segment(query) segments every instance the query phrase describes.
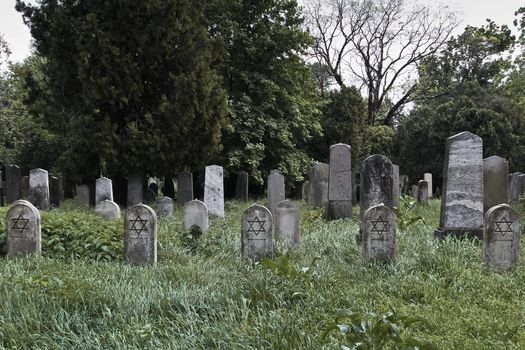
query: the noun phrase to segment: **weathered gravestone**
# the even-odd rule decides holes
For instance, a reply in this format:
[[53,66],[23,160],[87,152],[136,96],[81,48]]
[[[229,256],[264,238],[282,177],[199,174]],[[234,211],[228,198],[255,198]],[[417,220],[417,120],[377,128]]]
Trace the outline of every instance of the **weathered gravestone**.
[[433,181],[432,174],[430,173],[424,173],[424,175],[423,180],[427,181],[428,184],[427,189],[428,194],[427,197],[429,199],[433,198]]
[[272,213],[275,213],[275,209],[278,203],[285,199],[285,183],[284,176],[278,172],[274,172],[268,176],[267,191],[267,199],[268,207]]
[[339,143],[331,146],[330,151],[329,177],[328,190],[328,197],[327,216],[329,219],[350,218],[352,217],[352,182],[351,159],[351,147],[346,144]]
[[513,268],[517,263],[519,256],[520,230],[519,218],[516,212],[507,204],[500,204],[489,209],[485,215],[485,224],[483,240],[483,257],[488,266],[496,270],[503,271]]
[[365,261],[374,261],[389,262],[394,260],[395,254],[396,232],[396,217],[391,208],[381,205],[376,205],[371,207],[365,212],[363,222],[363,257]]
[[235,190],[235,198],[241,201],[247,201],[248,199],[248,189],[249,175],[247,172],[243,171],[239,171],[237,174],[237,178]]
[[114,200],[113,195],[113,191],[112,180],[108,178],[105,177],[101,177],[96,180],[95,187],[95,204],[96,204],[101,201],[107,200],[112,201]]
[[187,171],[183,171],[178,174],[177,181],[177,204],[182,207],[188,202],[194,199],[193,188],[193,174]]
[[6,222],[7,244],[7,256],[10,257],[24,256],[32,254],[41,255],[41,222],[39,210],[29,202],[24,200],[18,200],[13,202],[7,213]]
[[148,204],[155,203],[157,197],[155,193],[149,187],[145,189],[143,201]]
[[24,199],[29,199],[29,176],[23,176],[21,179],[21,198]]
[[109,200],[105,200],[98,202],[95,206],[94,213],[105,218],[111,219],[115,219],[120,218],[121,212],[120,213],[120,208],[117,203],[114,202]]
[[399,166],[394,164],[393,164],[392,163],[393,173],[393,206],[399,208],[400,206],[400,194],[401,196],[400,189],[399,168]]
[[462,236],[469,234],[482,239],[483,233],[483,166],[482,151],[483,145],[480,137],[469,132],[463,132],[447,138],[446,145],[443,179],[443,185],[441,205],[440,226],[435,232],[435,237],[441,238],[447,235]]
[[220,217],[224,217],[224,197],[223,174],[223,167],[216,165],[212,165],[210,166],[206,166],[205,171],[205,178],[204,201],[207,207],[210,214]]
[[241,245],[242,257],[247,260],[258,260],[273,254],[273,244],[272,229],[273,225],[272,220],[272,214],[266,207],[255,204],[245,210],[241,219]]
[[29,201],[39,209],[45,210],[50,207],[50,201],[49,186],[48,171],[41,169],[33,169],[30,171],[29,182]]
[[511,204],[515,204],[519,202],[519,198],[523,193],[525,189],[525,181],[522,180],[525,179],[524,174],[520,172],[516,172],[509,175],[509,183],[508,188],[510,199],[509,197],[510,201]]
[[496,156],[493,156],[483,159],[483,182],[484,204],[484,212],[496,205],[507,203],[508,199],[508,188],[507,184],[508,176],[508,163],[504,158]]
[[60,205],[62,194],[62,182],[60,178],[52,175],[49,177],[50,197],[50,205],[55,208],[58,208]]
[[364,219],[365,212],[370,208],[377,205],[382,204],[390,208],[393,208],[393,169],[391,161],[383,155],[376,154],[370,156],[363,161],[361,176],[361,190],[360,223],[361,223],[359,235],[355,238],[358,243],[361,242]]
[[311,206],[316,207],[326,208],[328,201],[328,193],[329,171],[329,165],[324,163],[317,163],[310,169],[309,178],[309,200],[308,204]]
[[21,199],[21,171],[19,166],[15,165],[5,165],[6,184],[5,189],[6,203],[9,204],[17,200]]
[[85,184],[81,184],[76,186],[76,198],[77,206],[82,207],[89,207],[90,205],[90,191],[89,186]]
[[127,192],[127,205],[128,207],[144,202],[144,183],[143,176],[140,172],[135,172],[128,175]]
[[429,186],[428,182],[424,180],[420,180],[418,183],[418,191],[417,202],[424,205],[428,204],[428,186]]
[[298,247],[299,243],[299,209],[294,203],[288,200],[284,200],[278,204],[275,210],[275,236],[288,246]]
[[416,198],[417,199],[419,194],[418,193],[418,185],[412,185],[411,188],[411,193],[412,197]]
[[158,196],[159,187],[158,182],[158,178],[156,177],[150,177],[148,180],[148,188],[154,193],[155,197]]
[[207,233],[209,225],[208,214],[208,210],[205,204],[198,200],[191,200],[184,205],[183,212],[183,221],[182,219],[184,229],[188,231],[197,231],[203,233]]
[[402,195],[408,195],[409,193],[409,179],[407,175],[400,175],[399,179],[400,183],[400,191]]
[[136,265],[150,265],[156,263],[157,259],[157,217],[153,209],[146,205],[142,204],[138,204],[129,208],[126,212],[125,221],[124,252],[125,260],[131,264]]
[[158,217],[171,217],[173,212],[173,200],[170,198],[166,196],[162,196],[162,197],[157,198],[156,205],[156,212]]

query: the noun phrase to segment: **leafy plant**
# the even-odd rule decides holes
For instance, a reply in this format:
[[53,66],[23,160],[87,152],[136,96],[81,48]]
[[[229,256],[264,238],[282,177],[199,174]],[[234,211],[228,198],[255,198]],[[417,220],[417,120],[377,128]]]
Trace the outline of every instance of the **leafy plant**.
[[398,229],[403,230],[407,228],[416,222],[420,221],[425,223],[424,217],[414,215],[411,211],[415,208],[417,203],[414,198],[406,195],[401,197],[400,206],[399,208],[394,208],[393,211],[395,212],[397,219],[397,225]]

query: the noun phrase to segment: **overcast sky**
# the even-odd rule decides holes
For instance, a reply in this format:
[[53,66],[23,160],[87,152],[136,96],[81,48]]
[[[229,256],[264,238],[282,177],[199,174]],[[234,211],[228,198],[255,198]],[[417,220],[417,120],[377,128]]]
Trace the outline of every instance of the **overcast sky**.
[[[462,13],[462,24],[461,29],[468,25],[479,26],[485,23],[485,19],[490,18],[494,20],[497,24],[506,24],[512,27],[512,22],[514,18],[514,12],[521,6],[525,6],[525,1],[521,0],[448,0],[451,7]],[[27,57],[30,51],[31,39],[28,29],[24,24],[20,14],[14,8],[16,0],[0,0],[0,32],[8,43],[12,52],[11,60],[16,61],[20,61]]]

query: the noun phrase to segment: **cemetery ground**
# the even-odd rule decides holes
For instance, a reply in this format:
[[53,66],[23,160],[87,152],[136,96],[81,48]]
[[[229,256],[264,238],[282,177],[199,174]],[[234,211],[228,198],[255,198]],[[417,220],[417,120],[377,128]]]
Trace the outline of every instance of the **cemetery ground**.
[[[354,208],[354,219],[326,221],[320,209],[312,209],[301,203],[301,242],[298,250],[288,251],[278,243],[276,258],[253,264],[243,262],[240,255],[240,216],[249,203],[226,202],[225,219],[211,217],[209,232],[198,238],[182,230],[180,208],[172,218],[159,218],[158,241],[158,264],[150,267],[134,267],[123,262],[123,221],[99,218],[87,210],[76,209],[67,201],[61,208],[42,213],[42,256],[11,260],[0,258],[0,347],[10,349],[103,349],[196,349],[200,348],[243,349],[337,349],[351,345],[351,334],[367,343],[371,349],[394,348],[393,343],[381,343],[397,326],[407,344],[412,337],[423,343],[433,344],[437,349],[519,349],[525,346],[525,259],[522,248],[520,262],[515,270],[501,275],[492,271],[483,264],[480,241],[448,239],[437,241],[432,238],[439,221],[439,201],[433,199],[428,206],[419,206],[398,218],[398,222],[420,215],[425,219],[397,229],[396,261],[388,265],[363,263],[360,247],[354,242],[358,229],[358,208]],[[0,208],[0,226],[5,227],[6,208]],[[0,237],[0,246],[5,249],[5,232]]]

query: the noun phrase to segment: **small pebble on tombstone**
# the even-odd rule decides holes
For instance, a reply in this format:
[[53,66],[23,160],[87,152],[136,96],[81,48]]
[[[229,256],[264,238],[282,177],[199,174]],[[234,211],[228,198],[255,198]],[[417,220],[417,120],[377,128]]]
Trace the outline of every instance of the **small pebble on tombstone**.
[[173,200],[170,198],[166,196],[162,196],[157,199],[156,204],[156,212],[158,217],[171,217],[173,213]]
[[29,202],[24,200],[18,200],[13,202],[7,213],[6,220],[7,246],[7,257],[26,256],[32,254],[41,255],[41,222],[39,210]]
[[115,219],[120,218],[121,213],[120,212],[120,208],[117,203],[114,202],[109,200],[105,200],[98,202],[95,206],[94,213],[102,217],[110,219]]
[[519,218],[516,212],[507,204],[500,204],[489,209],[485,215],[484,222],[483,251],[483,256],[484,260],[489,267],[498,271],[506,271],[511,269],[517,264],[519,256],[520,230]]
[[124,226],[125,226],[124,247],[124,255],[126,261],[133,265],[150,265],[157,262],[157,217],[153,209],[146,205],[142,204],[138,204],[129,208],[126,212]]
[[377,205],[369,208],[364,214],[363,233],[363,257],[365,261],[373,261],[390,262],[394,260],[395,256],[396,232],[396,217],[391,209],[383,205]]
[[113,192],[112,180],[108,178],[104,177],[103,177],[96,179],[95,190],[95,204],[101,201],[105,200],[114,201]]
[[209,225],[208,216],[208,210],[205,204],[198,200],[193,200],[188,202],[184,205],[183,212],[183,226],[185,230],[190,231],[198,231],[202,233],[207,233]]
[[29,200],[33,205],[39,209],[44,210],[49,209],[50,205],[49,180],[47,171],[42,169],[33,169],[30,171],[29,182]]
[[272,231],[273,225],[271,212],[266,207],[256,204],[254,204],[245,210],[241,219],[241,250],[243,259],[248,260],[258,260],[273,255],[273,240]]
[[277,205],[275,215],[275,237],[283,242],[287,246],[297,247],[299,244],[300,231],[299,233],[299,209],[292,201],[284,200]]

